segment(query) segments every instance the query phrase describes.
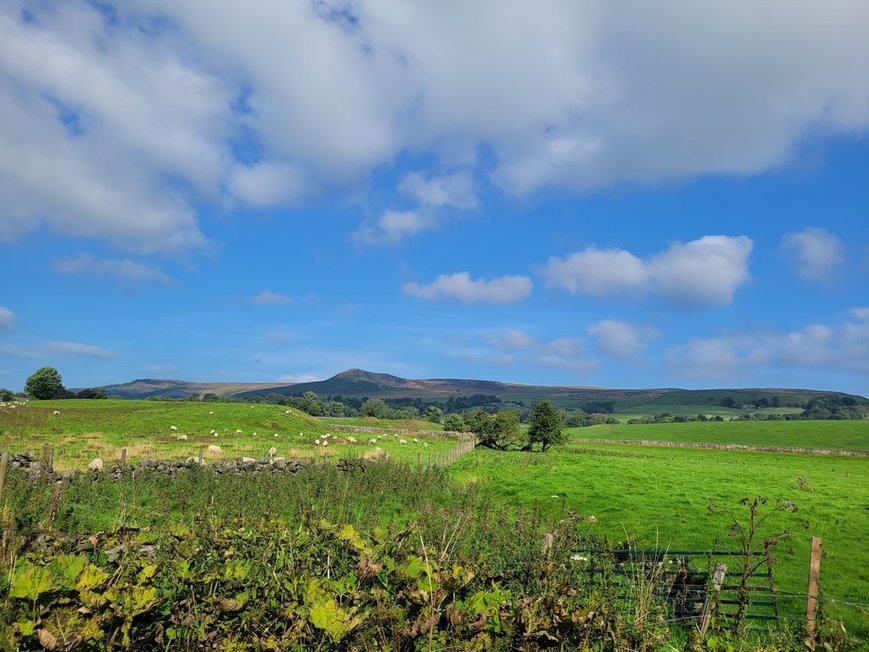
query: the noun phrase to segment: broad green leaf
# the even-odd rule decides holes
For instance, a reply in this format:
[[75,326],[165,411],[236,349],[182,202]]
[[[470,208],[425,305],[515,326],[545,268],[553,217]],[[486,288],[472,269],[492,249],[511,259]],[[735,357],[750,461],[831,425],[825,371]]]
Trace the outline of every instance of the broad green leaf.
[[35,629],[35,622],[29,619],[23,618],[17,621],[17,623],[20,631],[23,636],[29,636],[33,634]]
[[54,575],[60,587],[64,589],[69,589],[73,588],[87,561],[86,557],[71,555],[60,555],[51,560],[47,566]]
[[99,567],[93,564],[88,563],[81,572],[75,587],[79,591],[83,591],[95,589],[104,583],[109,578],[109,574]]
[[41,595],[58,589],[53,579],[53,575],[49,569],[45,567],[31,565],[27,565],[20,573],[16,574],[12,588],[9,593],[10,597],[35,601]]

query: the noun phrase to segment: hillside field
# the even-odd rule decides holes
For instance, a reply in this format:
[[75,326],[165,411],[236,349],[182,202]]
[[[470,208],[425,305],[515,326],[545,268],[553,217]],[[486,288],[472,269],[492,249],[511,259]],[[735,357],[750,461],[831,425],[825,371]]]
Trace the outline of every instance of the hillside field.
[[[127,449],[127,459],[180,459],[198,455],[199,450],[211,444],[219,445],[225,453],[219,456],[205,454],[206,459],[250,457],[260,458],[265,456],[270,447],[276,447],[278,456],[298,458],[357,456],[372,452],[376,446],[368,443],[372,435],[344,433],[330,428],[329,424],[293,409],[263,404],[117,400],[74,400],[29,402],[26,406],[0,408],[0,450],[37,452],[45,442],[54,447],[54,466],[59,469],[83,469],[96,456],[108,463],[119,459],[123,448]],[[384,437],[376,444],[395,459],[415,462],[421,452],[424,456],[444,451],[456,445],[455,438],[428,435],[415,444],[408,437],[404,446],[397,436]],[[315,440],[325,434],[336,435],[328,447],[314,446]],[[347,440],[349,435],[357,439],[356,445]],[[177,440],[179,435],[186,435],[188,440]]]
[[573,437],[591,439],[642,440],[785,447],[830,448],[857,450],[869,450],[869,420],[852,421],[731,421],[719,422],[601,425],[582,428],[570,428],[569,432]]
[[[557,520],[570,510],[598,519],[593,529],[613,542],[633,539],[637,545],[676,549],[735,548],[727,533],[729,522],[724,513],[707,509],[713,504],[740,512],[740,499],[758,495],[796,502],[799,512],[775,515],[762,534],[789,528],[791,536],[777,548],[777,587],[783,592],[780,606],[787,615],[798,617],[805,601],[785,593],[804,593],[811,535],[823,537],[822,587],[828,599],[869,605],[869,548],[865,543],[869,525],[869,458],[685,449],[661,449],[620,444],[581,444],[576,438],[649,439],[784,446],[868,448],[867,422],[727,422],[602,426],[572,429],[569,443],[546,454],[476,450],[454,463],[448,472],[461,488],[471,488],[491,503],[519,509],[536,507],[547,518]],[[223,447],[224,457],[261,456],[273,445],[281,456],[320,457],[324,449],[312,445],[315,438],[331,431],[342,440],[329,446],[330,459],[359,455],[373,448],[361,432],[355,446],[326,422],[279,406],[253,404],[100,400],[42,401],[0,411],[0,449],[37,451],[44,441],[54,446],[57,468],[83,468],[94,455],[111,462],[126,446],[130,462],[142,458],[184,458],[213,442]],[[179,488],[161,489],[160,484],[139,487],[133,509],[142,515],[171,513],[183,521],[214,497],[207,488],[179,493]],[[430,452],[445,451],[457,443],[447,436],[421,435],[418,444],[401,445],[396,434],[377,439],[393,459],[415,463],[424,442]],[[849,629],[869,638],[869,611],[839,602],[828,602],[827,615],[844,621]],[[368,500],[379,515],[386,508],[390,519],[402,519],[424,507],[418,502],[410,513],[381,489],[369,496],[355,496],[357,512]],[[85,491],[76,500],[104,526],[108,506],[118,511],[118,498],[109,498],[110,505],[89,505]],[[227,495],[259,496],[264,481],[238,479]],[[345,495],[328,491],[315,502],[346,501]],[[177,441],[176,436],[186,433],[188,441]]]

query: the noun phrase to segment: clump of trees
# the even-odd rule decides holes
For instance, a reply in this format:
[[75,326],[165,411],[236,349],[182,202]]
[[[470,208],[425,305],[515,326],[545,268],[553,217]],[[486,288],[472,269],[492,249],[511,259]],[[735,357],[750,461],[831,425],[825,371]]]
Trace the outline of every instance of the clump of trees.
[[[563,414],[546,399],[534,402],[528,418],[528,428],[524,433],[520,427],[519,415],[517,411],[508,409],[492,414],[482,411],[478,411],[465,415],[463,422],[464,430],[475,433],[479,445],[497,450],[547,451],[553,446],[564,442],[565,438]],[[459,415],[450,415],[449,421]],[[449,425],[460,425],[456,422]]]
[[[66,389],[63,385],[61,374],[54,367],[42,367],[28,377],[25,383],[24,394],[30,398],[38,400],[63,399],[79,398],[84,399],[106,399],[106,392],[100,388],[89,388],[76,392]],[[2,400],[10,400],[14,395],[11,397]]]

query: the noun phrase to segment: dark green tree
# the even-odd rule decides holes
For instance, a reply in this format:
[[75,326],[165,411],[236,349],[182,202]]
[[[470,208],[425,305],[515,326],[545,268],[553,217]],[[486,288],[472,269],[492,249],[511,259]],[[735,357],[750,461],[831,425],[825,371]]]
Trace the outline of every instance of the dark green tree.
[[447,431],[463,432],[466,430],[464,418],[460,414],[454,413],[449,415],[444,419],[443,426],[444,430]]
[[15,397],[14,393],[6,388],[0,388],[0,402],[8,402],[12,401]]
[[534,402],[529,420],[528,439],[527,448],[532,449],[535,444],[541,444],[542,451],[547,451],[551,446],[563,443],[566,437],[563,428],[563,418],[561,412],[553,407],[549,400],[544,399]]
[[378,418],[388,418],[390,413],[390,408],[381,398],[374,398],[366,401],[362,406],[360,411],[363,416],[366,416]]
[[443,412],[441,409],[433,405],[427,406],[422,414],[423,419],[430,422],[440,424],[443,420],[444,417]]
[[54,367],[42,367],[35,372],[26,380],[25,387],[25,392],[29,397],[40,400],[45,400],[50,399],[62,393],[64,390],[60,373]]

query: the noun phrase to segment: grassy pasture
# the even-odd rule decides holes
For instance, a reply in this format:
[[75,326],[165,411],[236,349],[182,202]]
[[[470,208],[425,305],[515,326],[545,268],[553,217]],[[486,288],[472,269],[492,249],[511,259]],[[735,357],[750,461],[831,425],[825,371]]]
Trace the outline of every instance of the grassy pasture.
[[869,420],[856,421],[738,421],[691,423],[635,424],[604,425],[570,429],[569,433],[574,437],[622,440],[642,440],[791,447],[834,448],[858,450],[869,450]]
[[[375,445],[367,443],[374,435],[343,433],[331,430],[329,424],[292,409],[264,404],[217,403],[111,400],[30,401],[26,406],[0,408],[0,450],[36,451],[46,442],[54,447],[56,469],[83,468],[96,456],[107,462],[120,459],[121,449],[126,448],[128,461],[143,459],[177,459],[197,455],[200,449],[211,444],[220,445],[224,455],[206,455],[206,459],[229,458],[245,456],[260,458],[274,445],[279,456],[299,458],[319,457],[327,453],[332,457],[355,456],[374,451]],[[400,444],[400,437],[390,435],[378,439],[377,445],[395,459],[415,462],[420,451],[425,456],[452,448],[458,442],[450,437],[420,437],[415,445],[409,436],[405,445]],[[327,432],[338,436],[326,447],[315,446],[313,442]],[[178,435],[187,435],[188,440],[178,441]],[[358,439],[356,444],[349,442],[348,437]]]
[[440,424],[422,420],[412,420],[408,419],[398,420],[380,419],[372,417],[321,417],[322,421],[327,424],[335,424],[362,427],[380,428],[389,429],[401,429],[418,432],[426,430],[429,431],[442,431],[443,429]]
[[[614,541],[635,540],[639,546],[679,549],[710,549],[714,544],[735,550],[735,543],[726,536],[729,522],[725,514],[708,511],[710,503],[737,509],[740,499],[757,495],[795,501],[799,508],[798,514],[777,515],[768,523],[771,530],[790,528],[792,536],[778,548],[777,586],[782,591],[805,592],[811,536],[822,536],[824,544],[822,583],[828,596],[869,604],[869,549],[865,538],[869,528],[869,459],[768,453],[572,444],[546,454],[502,453],[479,449],[451,466],[451,473],[459,482],[478,485],[480,489],[519,505],[537,504],[554,514],[566,507],[598,518],[597,529]],[[865,612],[832,605],[830,613],[869,633]],[[795,616],[804,606],[804,602],[782,599],[782,607]],[[803,489],[797,481],[801,476],[809,482]]]

